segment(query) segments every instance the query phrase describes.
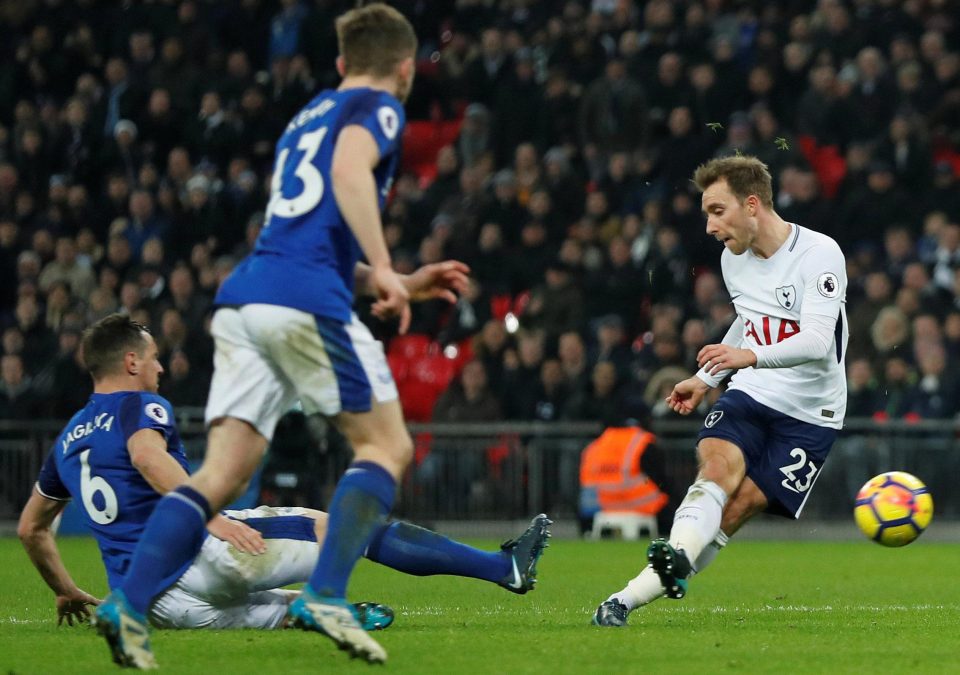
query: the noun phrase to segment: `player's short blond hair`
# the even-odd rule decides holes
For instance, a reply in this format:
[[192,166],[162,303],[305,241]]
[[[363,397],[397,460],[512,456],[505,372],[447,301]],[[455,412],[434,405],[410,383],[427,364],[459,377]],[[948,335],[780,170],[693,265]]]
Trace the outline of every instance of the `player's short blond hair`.
[[346,75],[371,75],[377,77],[388,77],[400,62],[415,55],[418,43],[412,25],[399,11],[382,3],[375,3],[351,10],[338,17],[335,24],[340,55],[343,59]]
[[749,195],[756,195],[763,206],[769,209],[773,208],[772,178],[767,165],[754,156],[730,156],[710,160],[696,169],[692,180],[701,192],[720,180],[725,180],[731,191],[741,204]]

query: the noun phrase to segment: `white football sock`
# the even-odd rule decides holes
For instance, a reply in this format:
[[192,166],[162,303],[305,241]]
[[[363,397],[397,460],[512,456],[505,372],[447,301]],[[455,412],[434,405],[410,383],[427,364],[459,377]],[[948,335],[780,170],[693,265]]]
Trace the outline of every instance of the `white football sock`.
[[692,574],[696,575],[704,570],[716,558],[720,551],[729,541],[729,537],[721,529],[715,538],[702,551],[695,561],[692,561]]
[[628,582],[627,586],[620,591],[610,596],[608,600],[615,599],[627,606],[628,611],[649,603],[662,596],[665,590],[660,581],[659,576],[647,565],[638,576]]
[[727,500],[726,492],[715,482],[699,479],[692,484],[676,512],[670,535],[669,542],[674,549],[682,549],[692,564],[711,541],[716,538],[720,528],[723,509]]

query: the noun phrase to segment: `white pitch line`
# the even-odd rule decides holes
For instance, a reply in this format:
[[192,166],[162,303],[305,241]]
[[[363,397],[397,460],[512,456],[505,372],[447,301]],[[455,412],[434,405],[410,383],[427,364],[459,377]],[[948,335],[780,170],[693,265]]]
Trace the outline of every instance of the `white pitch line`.
[[796,605],[731,606],[719,606],[699,608],[695,607],[678,607],[662,608],[664,612],[694,613],[705,612],[716,614],[735,613],[771,613],[775,612],[798,613],[832,612],[836,611],[849,612],[921,611],[946,610],[959,611],[960,606],[951,605],[916,604],[914,605],[826,605],[818,606]]
[[[907,605],[903,604],[885,605],[828,605],[814,606],[789,604],[791,605],[780,605],[745,606],[741,605],[702,607],[671,607],[658,605],[657,613],[669,613],[692,614],[702,613],[713,614],[750,614],[783,613],[811,614],[816,613],[849,612],[878,613],[893,611],[903,612],[960,611],[960,605],[920,604]],[[469,607],[470,614],[477,616],[488,616],[509,615],[521,613],[526,614],[558,616],[555,608],[541,606],[537,607],[511,608],[500,606],[489,607]],[[397,607],[397,616],[416,617],[447,616],[467,608],[451,607],[425,607],[413,609]],[[581,607],[580,613],[591,613],[595,608]],[[642,614],[644,610],[641,608],[637,610]]]

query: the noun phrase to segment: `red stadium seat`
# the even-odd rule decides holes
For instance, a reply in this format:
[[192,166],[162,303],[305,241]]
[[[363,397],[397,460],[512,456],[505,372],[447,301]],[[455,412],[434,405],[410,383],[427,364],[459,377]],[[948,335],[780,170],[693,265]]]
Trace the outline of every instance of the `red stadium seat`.
[[499,320],[503,320],[510,311],[514,300],[510,294],[499,294],[491,297],[491,310],[493,318]]
[[403,148],[402,171],[415,173],[427,184],[432,181],[436,174],[436,160],[437,154],[441,148],[454,142],[460,132],[461,120],[449,121],[412,121],[407,123],[403,136]]
[[486,457],[491,477],[500,480],[503,476],[503,466],[506,461],[520,446],[519,436],[515,434],[502,434],[497,438],[497,443],[486,448]]
[[436,401],[456,374],[456,362],[440,354],[429,354],[410,361],[406,377],[397,383],[403,410],[408,420],[424,422],[430,421]]
[[389,343],[388,354],[400,355],[409,360],[428,354],[431,350],[432,341],[429,336],[421,334],[409,334],[395,336]]
[[841,183],[846,174],[846,166],[845,159],[837,146],[833,145],[819,145],[813,136],[803,135],[798,138],[798,144],[802,153],[817,176],[824,197],[830,199],[834,198]]
[[409,361],[404,355],[397,353],[387,353],[387,360],[395,381],[399,384],[407,379],[409,372]]
[[407,421],[416,422],[427,422],[431,420],[434,406],[442,390],[438,388],[429,382],[424,382],[411,378],[397,385],[404,414]]
[[431,385],[437,389],[437,395],[445,389],[453,378],[456,372],[456,362],[440,354],[430,354],[417,359],[411,363],[408,378],[409,380]]
[[531,294],[530,290],[525,290],[517,295],[514,300],[513,312],[515,316],[521,316],[530,300]]
[[419,433],[414,435],[414,458],[415,466],[419,466],[430,453],[432,444],[432,434],[428,433]]
[[817,143],[815,137],[808,135],[800,135],[797,139],[799,148],[801,152],[810,164],[813,164],[817,150]]
[[466,363],[473,359],[474,355],[472,339],[468,338],[461,341],[455,345],[457,352],[456,356],[451,359],[454,365],[454,374],[458,375]]
[[824,196],[830,199],[834,198],[846,174],[846,162],[838,147],[833,145],[820,147],[813,167],[820,182]]

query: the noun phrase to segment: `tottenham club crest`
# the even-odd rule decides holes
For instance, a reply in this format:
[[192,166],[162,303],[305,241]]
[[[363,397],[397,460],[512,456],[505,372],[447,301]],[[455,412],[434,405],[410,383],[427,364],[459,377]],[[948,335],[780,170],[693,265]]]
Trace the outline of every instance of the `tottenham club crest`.
[[785,309],[790,310],[794,308],[796,300],[796,293],[795,286],[791,285],[778,287],[775,291],[778,303]]
[[707,429],[712,428],[720,421],[724,414],[722,410],[714,410],[709,413],[706,417],[704,421],[704,425]]
[[827,298],[836,298],[840,291],[840,285],[837,276],[833,273],[828,272],[820,275],[817,282],[817,287],[820,294]]

